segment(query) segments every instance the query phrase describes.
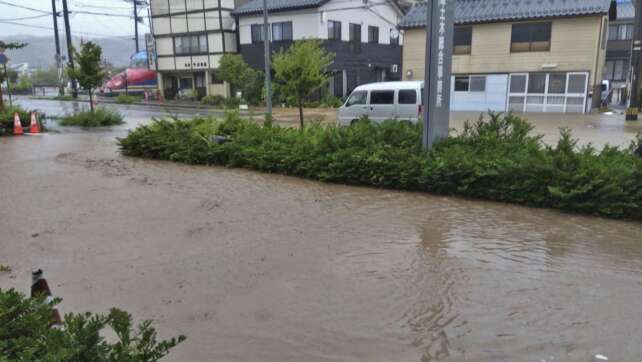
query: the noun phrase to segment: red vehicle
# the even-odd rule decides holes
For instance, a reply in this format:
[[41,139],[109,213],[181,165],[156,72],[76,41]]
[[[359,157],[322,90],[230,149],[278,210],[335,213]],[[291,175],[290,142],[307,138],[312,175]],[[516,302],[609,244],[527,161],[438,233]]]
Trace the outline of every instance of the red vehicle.
[[146,91],[156,91],[157,87],[157,77],[156,72],[145,68],[129,68],[124,71],[115,75],[101,87],[101,92],[104,95],[117,95],[126,92],[130,94],[142,94]]

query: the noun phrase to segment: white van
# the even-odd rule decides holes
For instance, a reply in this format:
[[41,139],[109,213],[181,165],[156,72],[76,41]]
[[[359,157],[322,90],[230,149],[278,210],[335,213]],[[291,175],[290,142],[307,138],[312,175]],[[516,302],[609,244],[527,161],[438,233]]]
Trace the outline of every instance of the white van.
[[408,120],[412,122],[416,122],[421,118],[422,106],[422,99],[423,81],[398,81],[396,82],[381,82],[362,85],[355,88],[343,106],[341,106],[338,112],[338,121],[339,125],[348,125],[353,123],[363,116],[367,116],[371,121],[378,122],[382,122],[389,119],[404,120]]

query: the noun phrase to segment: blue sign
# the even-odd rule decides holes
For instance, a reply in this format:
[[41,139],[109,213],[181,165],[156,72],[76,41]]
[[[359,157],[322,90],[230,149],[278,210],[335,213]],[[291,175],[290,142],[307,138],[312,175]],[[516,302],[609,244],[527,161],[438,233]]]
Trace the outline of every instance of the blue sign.
[[6,55],[4,54],[0,54],[0,65],[3,65],[7,63],[8,61],[8,59]]

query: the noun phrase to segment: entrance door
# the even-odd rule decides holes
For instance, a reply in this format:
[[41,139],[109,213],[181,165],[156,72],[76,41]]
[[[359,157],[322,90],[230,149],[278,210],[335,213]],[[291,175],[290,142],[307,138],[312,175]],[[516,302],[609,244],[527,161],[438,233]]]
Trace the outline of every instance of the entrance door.
[[509,79],[508,110],[520,112],[561,112],[584,113],[585,109],[587,90],[588,72],[573,72],[565,73],[561,72],[559,73],[521,73],[511,74]]

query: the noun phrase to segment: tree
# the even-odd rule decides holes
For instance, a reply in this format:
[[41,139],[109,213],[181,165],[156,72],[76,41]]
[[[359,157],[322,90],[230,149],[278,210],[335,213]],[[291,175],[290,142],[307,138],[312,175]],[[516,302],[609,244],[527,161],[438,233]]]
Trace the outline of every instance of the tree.
[[[6,43],[0,40],[0,53],[2,53],[6,50],[20,49],[26,46],[26,43],[22,43],[16,42]],[[4,110],[4,103],[1,84],[4,82],[7,77],[6,66],[4,67],[5,71],[0,74],[0,111]]]
[[282,93],[286,96],[295,96],[299,109],[300,125],[302,129],[304,125],[303,110],[303,103],[305,98],[312,92],[328,83],[330,77],[326,70],[334,59],[334,54],[326,52],[320,45],[319,40],[303,40],[305,41],[296,42],[288,49],[284,51],[282,50],[274,56],[273,67],[275,74],[275,79]]
[[241,91],[244,99],[253,104],[258,103],[262,97],[263,81],[263,72],[258,71],[253,69],[244,61],[242,56],[238,54],[226,54],[221,57],[219,65],[219,79],[229,83],[233,93],[237,91]]
[[90,41],[83,44],[80,53],[73,50],[74,54],[74,58],[77,61],[74,67],[69,67],[68,70],[69,77],[76,80],[81,87],[89,92],[90,102],[90,108],[92,112],[94,111],[93,100],[93,92],[95,88],[102,84],[102,81],[105,79],[106,75],[101,59],[102,55],[102,50],[100,46]]

